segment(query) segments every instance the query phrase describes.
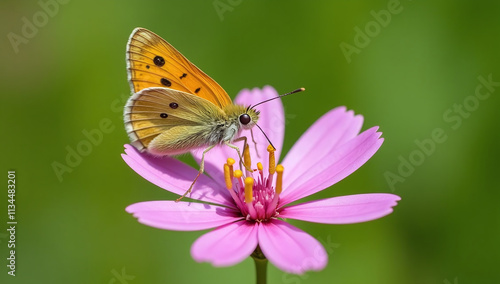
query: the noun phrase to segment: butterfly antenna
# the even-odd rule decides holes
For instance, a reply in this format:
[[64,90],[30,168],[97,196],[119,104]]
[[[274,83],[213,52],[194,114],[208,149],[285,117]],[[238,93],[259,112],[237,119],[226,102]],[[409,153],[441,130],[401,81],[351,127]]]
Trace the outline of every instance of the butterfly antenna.
[[305,88],[300,88],[291,92],[281,95],[280,95],[276,97],[265,100],[247,108],[247,112],[250,109],[255,107],[259,105],[276,99],[289,95],[303,91],[305,91]]
[[271,146],[272,146],[275,151],[276,149],[266,134],[258,124],[255,124],[260,130],[263,134]]

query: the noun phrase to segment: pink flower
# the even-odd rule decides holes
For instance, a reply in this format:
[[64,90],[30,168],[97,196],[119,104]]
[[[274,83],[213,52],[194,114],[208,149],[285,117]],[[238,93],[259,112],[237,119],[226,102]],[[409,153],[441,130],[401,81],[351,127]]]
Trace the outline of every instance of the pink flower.
[[[324,115],[309,128],[295,144],[278,167],[274,166],[272,154],[278,162],[284,138],[285,117],[283,107],[279,99],[258,106],[261,113],[258,123],[278,150],[267,153],[268,141],[255,127],[254,132],[257,151],[261,157],[258,171],[243,173],[232,168],[231,156],[237,160],[235,151],[226,146],[213,148],[206,156],[206,171],[210,176],[202,175],[198,180],[189,198],[206,203],[182,201],[150,201],[137,203],[127,207],[126,211],[133,214],[139,222],[154,227],[168,230],[189,231],[216,228],[195,241],[190,252],[196,261],[205,261],[217,266],[229,266],[240,262],[249,256],[258,246],[269,261],[284,272],[300,274],[310,270],[320,270],[324,268],[328,258],[325,250],[319,242],[308,234],[282,220],[287,218],[327,224],[345,224],[369,221],[390,214],[400,197],[392,194],[377,193],[342,196],[289,205],[293,202],[327,188],[343,179],[360,167],[378,150],[383,141],[377,126],[360,133],[363,117],[341,107],[335,108]],[[133,146],[125,145],[124,160],[130,167],[144,178],[160,187],[182,196],[197,174],[196,170],[171,157],[159,158],[140,153]],[[238,104],[250,105],[278,95],[272,87],[267,86],[262,89],[242,90],[234,101]],[[199,160],[202,154],[198,151],[192,154]],[[255,149],[252,158],[256,160]],[[250,138],[250,133],[242,134]],[[251,150],[255,144],[250,142]]]

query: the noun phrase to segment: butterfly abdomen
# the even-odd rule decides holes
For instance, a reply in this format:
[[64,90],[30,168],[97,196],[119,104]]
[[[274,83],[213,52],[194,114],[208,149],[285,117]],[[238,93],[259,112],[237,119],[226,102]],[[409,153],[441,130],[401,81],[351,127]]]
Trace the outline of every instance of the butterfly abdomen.
[[237,126],[233,124],[221,123],[221,121],[213,121],[199,126],[177,126],[173,127],[168,130],[163,132],[154,138],[147,146],[147,152],[158,156],[183,154],[197,148],[204,148],[210,146],[224,143],[226,141],[230,141],[240,132]]

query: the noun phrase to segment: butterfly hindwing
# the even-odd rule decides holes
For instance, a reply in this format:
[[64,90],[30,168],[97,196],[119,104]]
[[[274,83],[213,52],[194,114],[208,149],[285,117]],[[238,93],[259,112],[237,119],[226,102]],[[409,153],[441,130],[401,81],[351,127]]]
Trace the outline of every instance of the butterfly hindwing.
[[226,92],[212,79],[188,60],[172,46],[156,34],[146,29],[141,28],[137,28],[132,32],[127,45],[127,65],[129,81],[133,93],[137,93],[143,89],[150,87],[161,87],[168,88],[195,95],[205,99],[211,102],[220,108],[232,103],[230,98]]
[[[176,153],[165,148],[173,147],[177,149],[179,153],[192,144],[194,146],[203,142],[204,131],[211,122],[224,119],[224,112],[208,101],[202,98],[172,89],[153,87],[144,89],[130,97],[125,107],[124,115],[125,127],[132,143],[137,149],[142,150],[148,149],[148,151],[153,153],[158,151],[158,144],[159,139],[165,150],[163,154],[175,155]],[[188,133],[193,137],[184,137]],[[155,140],[154,147],[150,144]],[[156,139],[159,135],[161,138]]]

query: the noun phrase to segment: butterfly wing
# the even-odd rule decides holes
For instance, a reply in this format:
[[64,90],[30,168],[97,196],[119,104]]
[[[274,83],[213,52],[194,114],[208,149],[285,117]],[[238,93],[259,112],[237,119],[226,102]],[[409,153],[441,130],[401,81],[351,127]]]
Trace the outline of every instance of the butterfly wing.
[[144,28],[136,28],[131,35],[127,45],[127,61],[128,77],[132,92],[135,93],[143,89],[150,87],[164,87],[195,95],[211,102],[220,108],[232,103],[230,98],[226,92],[212,79],[188,60],[172,46],[156,34]]
[[158,155],[175,155],[185,153],[192,149],[214,143],[207,139],[212,136],[210,125],[219,120],[224,120],[225,116],[224,112],[210,102],[194,95],[171,89],[158,87],[153,87],[141,90],[130,97],[125,107],[124,114],[125,127],[132,144],[139,150],[143,151],[147,149],[150,153]]

